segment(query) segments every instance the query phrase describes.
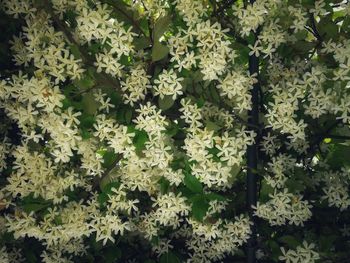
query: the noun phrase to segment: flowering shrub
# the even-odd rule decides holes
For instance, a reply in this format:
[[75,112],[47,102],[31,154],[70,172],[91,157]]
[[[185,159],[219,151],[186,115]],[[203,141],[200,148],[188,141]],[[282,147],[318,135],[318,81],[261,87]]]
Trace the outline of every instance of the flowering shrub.
[[[254,1],[168,0],[1,0],[1,17],[0,90],[1,137],[0,156],[0,262],[147,262],[241,262],[258,258],[260,262],[345,262],[349,255],[350,197],[350,40],[350,2],[340,0],[260,0]],[[247,187],[250,197],[251,181],[246,182],[247,174],[258,181],[257,202],[246,204]]]

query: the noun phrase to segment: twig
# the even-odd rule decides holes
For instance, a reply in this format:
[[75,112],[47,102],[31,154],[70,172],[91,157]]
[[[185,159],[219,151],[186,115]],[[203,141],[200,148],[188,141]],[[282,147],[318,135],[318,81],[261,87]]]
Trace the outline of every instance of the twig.
[[313,142],[310,143],[309,149],[306,153],[300,154],[301,155],[297,156],[297,160],[300,161],[300,160],[305,158],[309,155],[314,153],[315,149],[314,148],[318,146],[324,139],[328,137],[330,132],[335,128],[336,128],[338,124],[342,122],[341,120],[338,120],[335,122],[327,128],[324,132],[320,134],[316,134],[316,137],[315,137]]
[[116,158],[109,168],[103,173],[101,177],[96,176],[94,180],[92,185],[93,185],[92,189],[96,190],[102,180],[107,177],[112,170],[114,168],[115,168],[118,163],[122,158],[123,156],[122,154],[118,154]]
[[246,121],[238,115],[236,113],[232,112],[232,114],[236,120],[237,120],[241,123],[248,127],[253,128],[253,129],[258,131],[260,133],[262,130],[264,128],[258,125],[256,125],[252,123],[250,123]]
[[248,46],[248,41],[236,34],[238,33],[234,30],[234,26],[232,22],[233,21],[228,20],[223,16],[222,16],[219,21],[221,25],[227,27],[227,23],[228,24],[232,27],[228,27],[228,29],[231,31],[227,32],[239,43],[243,45]]
[[219,15],[225,10],[233,5],[237,0],[227,0],[226,3],[225,3],[220,7],[218,8],[216,12],[216,16]]
[[314,35],[317,39],[318,41],[322,43],[323,41],[323,39],[321,35],[320,35],[318,30],[316,26],[314,15],[310,12],[309,11],[309,16],[311,24],[311,27],[314,33]]
[[[257,171],[258,163],[258,145],[259,143],[257,139],[253,144],[247,147],[247,167],[248,165],[246,182],[247,186],[247,197],[246,201],[248,212],[249,218],[253,223],[251,227],[251,233],[250,237],[247,242],[247,263],[256,263],[257,235],[257,225],[253,207],[257,205],[257,180],[258,175]],[[259,58],[255,54],[249,55],[249,72],[251,76],[256,74],[257,78],[257,82],[253,84],[253,87],[250,92],[251,94],[251,100],[252,108],[249,112],[249,116],[248,123],[252,125],[259,126],[259,110],[260,100],[259,91],[261,83],[259,77]],[[257,41],[260,29],[253,33],[254,37],[254,42]],[[255,2],[255,0],[250,0],[250,4],[253,5]],[[260,133],[257,134],[260,136]]]
[[[54,12],[52,8],[53,7],[46,3],[45,8],[46,10],[50,15],[53,21],[56,26],[65,36],[70,43],[76,45],[80,52],[82,57],[82,62],[86,65],[94,65],[94,58],[82,47],[80,45],[74,38],[69,29],[65,24],[65,23],[58,19]],[[103,72],[102,72],[98,74],[98,75],[103,82],[112,86],[115,87],[119,88],[120,85],[118,80],[110,76]]]
[[324,137],[325,138],[330,138],[342,140],[350,140],[350,136],[335,135],[332,135],[330,134]]
[[211,4],[213,8],[213,13],[216,13],[217,11],[217,5],[215,4],[217,4],[215,0],[209,0],[209,1]]
[[309,32],[316,38],[317,38],[317,36],[313,30],[308,26],[304,26],[305,29]]
[[128,14],[122,9],[120,7],[116,2],[105,0],[101,0],[101,2],[111,5],[115,11],[120,13],[128,19],[135,28],[139,31],[147,38],[149,38],[148,37],[137,22]]
[[317,145],[323,141],[323,139],[328,137],[330,132],[335,128],[338,127],[336,126],[342,122],[342,120],[337,120],[336,122],[331,125],[331,126],[326,129],[326,131],[321,134],[318,134],[316,137],[315,141],[311,143],[310,148],[315,146],[316,145]]

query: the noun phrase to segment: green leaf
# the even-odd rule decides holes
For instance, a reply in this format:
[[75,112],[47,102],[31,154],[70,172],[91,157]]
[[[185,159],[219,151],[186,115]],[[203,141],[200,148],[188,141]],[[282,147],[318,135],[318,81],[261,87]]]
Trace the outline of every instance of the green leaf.
[[199,221],[203,221],[203,219],[207,212],[209,208],[209,203],[207,199],[206,199],[204,195],[196,195],[195,197],[191,198],[192,204],[192,214],[195,219]]
[[113,188],[118,189],[120,186],[120,182],[110,182],[104,185],[100,185],[100,188],[102,192],[100,193],[99,194],[97,199],[100,205],[103,206],[109,200],[109,196],[107,195],[111,195],[115,192],[112,191]]
[[109,93],[108,95],[111,100],[111,103],[116,107],[118,107],[121,103],[122,105],[122,100],[123,102],[121,94],[118,92],[112,91],[114,92]]
[[137,131],[134,124],[131,124],[127,126],[127,133],[134,133],[134,135],[136,131]]
[[294,237],[290,235],[287,235],[280,237],[278,240],[283,243],[287,244],[289,248],[294,249],[299,245],[300,245],[301,242],[297,239]]
[[69,9],[64,11],[66,12],[63,14],[64,19],[63,20],[67,22],[70,26],[72,29],[76,28],[77,24],[76,19],[76,17],[79,15],[72,10],[73,9]]
[[122,55],[119,60],[119,63],[125,66],[130,66],[130,65],[132,61],[130,56]]
[[152,51],[152,60],[153,62],[158,61],[164,58],[168,55],[169,51],[169,48],[158,41],[156,41],[153,46]]
[[308,32],[306,29],[302,29],[304,30],[301,30],[295,33],[294,36],[295,36],[297,40],[305,40],[307,38]]
[[88,131],[85,129],[84,128],[81,132],[82,139],[85,140],[86,140],[92,137],[92,134]]
[[173,137],[174,136],[178,133],[180,129],[178,124],[172,123],[167,127],[166,133],[169,137]]
[[126,107],[120,107],[117,112],[116,114],[116,118],[118,122],[118,123],[122,124],[127,122],[125,120],[126,112]]
[[23,205],[23,209],[26,213],[35,212],[42,210],[48,207],[49,205],[50,204],[40,203],[26,203]]
[[339,29],[337,25],[332,20],[332,15],[330,14],[321,19],[317,26],[318,30],[320,34],[323,38],[327,39],[331,38],[334,39],[338,37],[338,33]]
[[262,183],[259,199],[260,201],[265,202],[269,200],[269,194],[272,194],[274,190],[271,186],[267,184],[265,180],[263,180]]
[[100,251],[103,247],[103,243],[100,241],[96,241],[96,234],[92,234],[91,236],[90,234],[89,243],[89,247],[91,247],[94,252],[96,252],[100,253]]
[[96,121],[95,116],[87,114],[82,114],[79,118],[80,122],[79,126],[82,128],[88,129],[93,127],[93,125],[95,122]]
[[131,108],[127,108],[125,111],[125,122],[128,124],[132,123],[131,122],[133,113]]
[[159,237],[157,236],[152,236],[151,241],[150,241],[152,245],[159,245]]
[[35,198],[32,193],[22,199],[20,202],[23,209],[26,213],[35,212],[45,209],[50,206],[51,203],[48,201],[39,196],[40,197]]
[[133,115],[133,110],[130,106],[124,105],[119,105],[119,107],[117,106],[116,118],[118,122],[118,123],[127,125],[131,124],[132,119]]
[[304,190],[305,188],[305,184],[301,181],[290,178],[286,181],[286,185],[290,192],[295,193],[297,193]]
[[120,184],[119,182],[114,182],[113,179],[114,181],[113,177],[117,174],[119,169],[118,167],[114,167],[111,171],[108,172],[108,175],[104,176],[100,182],[99,186],[100,186],[101,191],[106,192],[110,191],[110,189],[114,187],[115,188],[119,188]]
[[274,260],[272,261],[276,262],[278,261],[278,257],[282,254],[281,253],[280,247],[276,241],[272,240],[268,240],[267,243],[267,244],[271,250],[271,260]]
[[101,206],[105,206],[104,205],[107,201],[109,198],[107,194],[103,192],[99,194],[97,199],[98,201]]
[[174,105],[174,99],[173,101],[172,96],[168,95],[170,96],[165,96],[164,98],[160,98],[159,96],[158,101],[158,102],[160,109],[164,110],[164,111],[170,108]]
[[209,89],[211,97],[214,102],[219,103],[220,101],[220,96],[219,96],[217,88],[213,86],[210,86]]
[[181,263],[180,259],[172,252],[170,250],[168,253],[164,254],[160,257],[160,261],[158,262],[163,263]]
[[92,93],[91,92],[84,94],[82,101],[83,111],[88,114],[90,115],[94,115],[96,112],[98,108],[98,102],[96,102]]
[[158,182],[160,185],[160,189],[162,194],[164,194],[168,192],[169,190],[170,182],[165,178],[163,177],[162,176]]
[[72,107],[72,101],[66,97],[67,98],[65,98],[61,101],[62,103],[63,104],[61,109],[64,110],[68,109],[71,105]]
[[133,143],[136,149],[136,151],[139,155],[145,148],[145,143],[149,140],[148,135],[145,131],[141,130],[135,130],[135,135],[133,139]]
[[327,157],[327,163],[334,169],[339,169],[344,166],[349,165],[350,165],[350,158],[349,160],[350,152],[350,147],[345,145],[339,144],[335,144],[334,146],[330,148],[330,152],[328,156]]
[[320,251],[329,251],[332,247],[333,246],[335,241],[336,241],[337,237],[336,235],[327,235],[325,236],[323,235],[319,237],[319,247]]
[[198,194],[194,194],[191,190],[190,191],[187,187],[180,185],[176,190],[177,193],[181,193],[181,195],[185,197],[191,202],[191,198],[192,198],[196,195]]
[[24,256],[26,260],[26,262],[31,263],[37,263],[38,261],[38,260],[34,252],[31,250],[27,248],[24,251]]
[[112,190],[113,188],[118,189],[120,187],[121,183],[119,182],[110,182],[112,183],[108,183],[103,189],[104,192],[110,194],[112,193]]
[[344,20],[342,24],[341,29],[343,32],[349,33],[350,31],[350,16],[347,16]]
[[210,131],[220,131],[218,130],[222,129],[222,127],[218,125],[217,124],[217,123],[207,120],[205,122],[206,128]]
[[111,263],[116,262],[116,260],[121,258],[122,252],[119,248],[113,247],[109,247],[103,254],[103,256],[105,260],[106,263]]
[[134,43],[135,48],[136,50],[140,50],[144,49],[148,47],[150,47],[151,43],[150,39],[146,37],[138,37],[140,38],[135,38],[133,43]]
[[81,57],[81,53],[78,46],[74,44],[73,44],[71,45],[70,46],[70,50],[73,55],[75,59],[81,59],[82,55]]
[[324,138],[323,142],[327,144],[328,144],[332,142],[332,139],[330,138]]
[[220,201],[227,201],[227,198],[221,195],[214,193],[208,193],[210,194],[205,194],[205,197],[210,201],[215,201],[213,200]]
[[63,223],[62,218],[59,214],[58,216],[55,216],[54,221],[55,224],[58,225],[62,225]]
[[89,74],[85,74],[80,80],[77,79],[73,82],[75,86],[79,88],[81,90],[85,90],[91,88],[95,85],[95,80]]
[[118,158],[118,154],[115,153],[110,151],[108,151],[103,154],[103,159],[104,161],[102,165],[105,168],[110,168],[114,163],[117,159]]
[[200,181],[194,176],[189,173],[186,173],[185,175],[184,182],[185,186],[193,192],[196,193],[202,193],[203,191],[203,187]]
[[231,169],[231,173],[232,177],[230,177],[231,180],[235,180],[240,173],[242,168],[241,166],[234,164],[236,165],[233,165]]
[[314,48],[315,47],[315,43],[302,40],[300,40],[296,42],[293,47],[294,47],[295,51],[299,52],[297,53],[301,53],[303,54],[308,52]]
[[197,104],[198,108],[202,108],[204,106],[205,102],[205,100],[201,97],[196,101],[196,106]]
[[168,15],[158,18],[156,22],[155,22],[153,34],[154,38],[155,41],[159,41],[159,39],[164,33],[167,29],[172,19],[173,18],[169,15]]

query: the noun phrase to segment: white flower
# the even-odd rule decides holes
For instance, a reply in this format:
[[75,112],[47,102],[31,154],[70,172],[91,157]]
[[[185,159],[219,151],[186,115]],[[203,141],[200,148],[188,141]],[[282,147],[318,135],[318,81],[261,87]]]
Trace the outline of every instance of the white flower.
[[94,62],[94,65],[97,66],[97,72],[102,72],[102,71],[106,72],[106,73],[118,78],[122,76],[122,70],[124,67],[123,65],[119,63],[117,59],[113,57],[112,53],[103,52],[105,53],[100,53],[96,54],[96,62]]
[[153,86],[155,91],[155,95],[159,95],[162,100],[165,96],[172,96],[173,101],[174,100],[176,99],[178,95],[182,95],[183,94],[182,90],[182,86],[180,82],[184,79],[182,78],[178,78],[176,74],[173,69],[169,69],[171,70],[165,70],[157,77],[159,78],[154,81],[154,83],[158,85],[154,86]]
[[167,226],[172,226],[174,229],[177,228],[182,220],[179,216],[185,216],[189,214],[190,208],[186,203],[186,198],[182,197],[181,194],[176,195],[171,192],[164,195],[158,195],[157,199],[151,198],[154,202],[151,206],[158,208],[154,212],[154,216],[157,222],[162,225]]
[[259,41],[257,41],[253,44],[255,45],[253,46],[249,44],[248,47],[249,48],[252,50],[249,52],[249,56],[252,56],[253,54],[257,57],[259,57],[260,51],[261,53],[262,47],[258,45],[260,45]]
[[134,103],[140,101],[140,100],[144,100],[147,92],[147,90],[151,88],[150,81],[150,76],[147,75],[143,65],[140,64],[131,69],[131,71],[124,81],[121,81],[121,87],[123,91],[124,92],[123,97],[124,98],[126,103],[128,103],[132,106],[134,106]]
[[292,250],[290,249],[286,251],[283,247],[281,247],[282,255],[278,259],[287,263],[306,263],[304,262],[312,263],[316,262],[316,260],[320,259],[319,253],[313,250],[315,248],[315,244],[311,243],[309,244],[305,241],[303,241],[302,246],[297,246],[296,250]]
[[123,235],[125,231],[130,229],[129,223],[125,222],[123,223],[121,219],[117,216],[116,215],[112,215],[106,214],[108,215],[95,217],[90,224],[89,224],[93,232],[96,232],[96,241],[98,241],[102,240],[104,245],[106,244],[108,240],[112,241],[114,244],[115,240],[114,235],[118,234]]

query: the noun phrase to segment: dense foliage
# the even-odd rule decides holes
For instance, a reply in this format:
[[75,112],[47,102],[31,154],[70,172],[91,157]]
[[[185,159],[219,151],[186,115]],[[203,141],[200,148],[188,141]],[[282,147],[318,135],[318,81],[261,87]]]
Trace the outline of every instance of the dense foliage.
[[[0,262],[148,262],[244,262],[247,256],[244,247],[252,233],[252,225],[257,229],[257,245],[256,256],[260,262],[348,262],[350,246],[350,2],[340,0],[259,0],[255,1],[235,0],[2,0],[0,15],[0,113],[2,119],[0,129]],[[247,147],[258,145],[258,163],[253,172],[258,176],[258,200],[252,217],[246,204]],[[254,105],[258,107],[260,122],[254,124],[249,117]],[[253,59],[259,62],[259,72],[248,71]],[[259,88],[257,99],[252,98],[252,86]]]

